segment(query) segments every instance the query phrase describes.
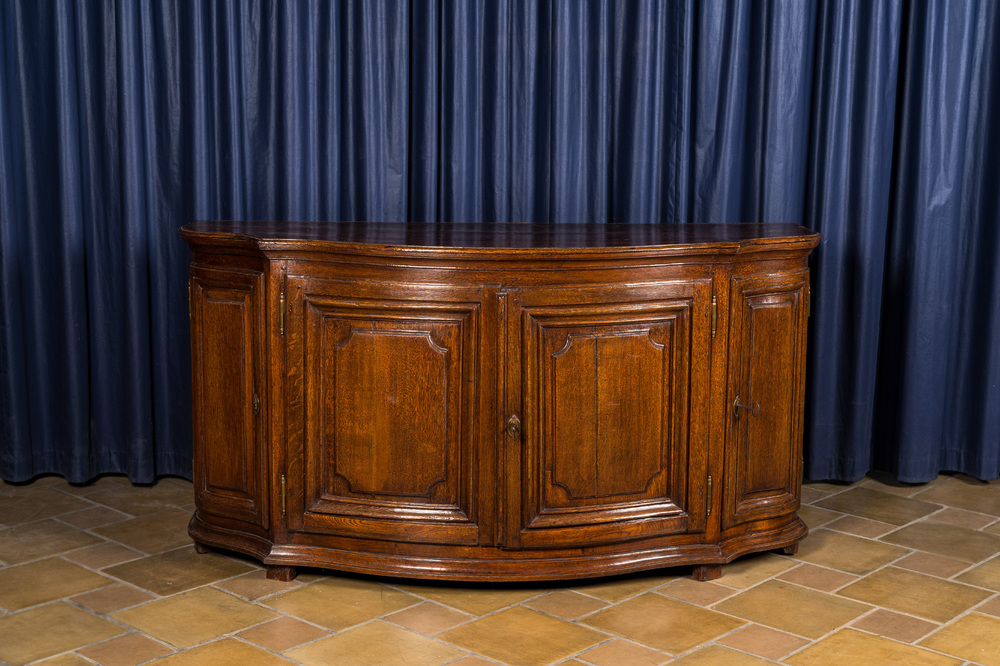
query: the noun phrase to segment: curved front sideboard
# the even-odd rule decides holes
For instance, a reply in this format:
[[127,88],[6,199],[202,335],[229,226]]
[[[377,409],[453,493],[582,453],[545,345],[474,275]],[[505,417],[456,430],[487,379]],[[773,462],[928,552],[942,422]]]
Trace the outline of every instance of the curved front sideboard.
[[797,515],[801,485],[803,396],[809,289],[807,258],[820,236],[795,225],[528,225],[197,222],[180,230],[193,252],[190,283],[196,509],[189,530],[199,550],[220,546],[262,559],[271,578],[291,580],[299,565],[407,577],[494,581],[589,577],[692,563],[698,579],[716,578],[722,564],[744,553],[775,549],[792,552],[807,530]]

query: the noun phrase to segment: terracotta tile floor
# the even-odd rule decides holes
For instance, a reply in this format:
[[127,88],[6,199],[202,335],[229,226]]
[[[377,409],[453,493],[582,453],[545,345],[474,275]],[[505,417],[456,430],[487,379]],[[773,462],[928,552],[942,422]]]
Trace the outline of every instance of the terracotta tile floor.
[[227,553],[195,554],[185,529],[193,507],[191,483],[167,478],[152,486],[138,487],[117,476],[81,487],[50,476],[25,485],[0,484],[0,663],[127,666],[160,661],[165,664],[439,665],[530,664],[650,665],[655,664],[1000,664],[1000,485],[954,475],[921,485],[902,485],[876,476],[851,485],[812,483],[804,486],[802,516],[812,529],[795,558],[769,553],[742,558],[724,567],[721,579],[700,583],[690,579],[690,566],[612,579],[545,585],[496,586],[423,583],[305,570],[291,584],[267,580],[257,562]]

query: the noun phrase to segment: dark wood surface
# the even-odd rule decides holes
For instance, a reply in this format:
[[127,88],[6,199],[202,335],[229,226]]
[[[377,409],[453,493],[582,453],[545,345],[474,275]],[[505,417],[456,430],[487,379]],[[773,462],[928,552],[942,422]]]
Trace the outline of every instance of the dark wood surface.
[[807,530],[798,517],[808,282],[807,258],[819,235],[793,225],[526,225],[198,222],[181,229],[193,252],[191,278],[196,510],[189,529],[197,544],[238,550],[264,560],[270,576],[288,580],[301,565],[389,575],[478,580],[550,579],[604,575],[690,563],[701,580],[719,575],[718,565],[744,553],[793,547]]
[[260,243],[286,242],[296,244],[311,242],[388,246],[435,247],[453,249],[466,248],[518,249],[589,248],[712,245],[781,242],[793,238],[808,238],[816,236],[815,232],[790,224],[546,224],[507,223],[503,224],[456,223],[423,223],[216,221],[197,221],[183,227],[182,233],[207,237],[244,237]]

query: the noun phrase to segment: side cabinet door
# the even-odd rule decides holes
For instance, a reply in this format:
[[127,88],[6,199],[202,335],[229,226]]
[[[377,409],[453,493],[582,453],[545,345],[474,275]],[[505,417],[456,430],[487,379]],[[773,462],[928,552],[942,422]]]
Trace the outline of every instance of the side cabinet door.
[[437,544],[478,544],[481,536],[473,484],[477,482],[477,380],[482,313],[480,289],[443,286],[361,282],[288,276],[288,314],[285,332],[287,351],[288,500],[287,527],[290,532]]
[[705,530],[706,516],[711,281],[594,288],[524,290],[508,294],[506,424],[503,431],[507,507],[520,507],[520,511],[506,517],[504,545],[514,548],[555,548],[618,542]]
[[263,393],[262,370],[263,274],[258,271],[194,267],[190,275],[193,418],[194,482],[198,510],[203,520],[213,521],[212,516],[240,520],[266,529],[268,525],[265,488],[267,470],[261,412],[266,401]]
[[753,276],[733,279],[731,292],[730,381],[727,407],[728,441],[726,452],[727,485],[725,491],[724,529],[752,521],[789,514],[799,508],[802,468],[802,418],[804,402],[804,372],[806,341],[808,272],[780,276]]

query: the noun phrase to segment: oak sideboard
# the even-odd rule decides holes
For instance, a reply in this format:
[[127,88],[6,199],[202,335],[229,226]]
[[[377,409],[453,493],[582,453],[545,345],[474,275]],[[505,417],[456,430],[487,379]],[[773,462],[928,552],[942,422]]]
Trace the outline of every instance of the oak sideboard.
[[270,578],[290,580],[302,566],[406,577],[496,581],[589,577],[692,564],[696,579],[720,576],[721,565],[742,554],[774,549],[792,553],[808,530],[796,514],[800,502],[806,336],[809,301],[808,256],[820,235],[798,226],[778,224],[514,224],[292,223],[216,221],[191,223],[180,231],[193,252],[189,280],[196,509],[188,530],[200,552],[215,546],[261,559]]

